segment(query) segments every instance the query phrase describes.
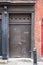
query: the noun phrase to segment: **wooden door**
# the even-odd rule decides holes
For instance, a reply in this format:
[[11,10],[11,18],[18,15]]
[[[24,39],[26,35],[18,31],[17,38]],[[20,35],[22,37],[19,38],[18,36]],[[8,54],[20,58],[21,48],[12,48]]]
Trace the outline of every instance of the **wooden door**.
[[31,57],[31,51],[30,53],[31,49],[31,18],[30,14],[11,14],[10,16],[9,29],[9,33],[10,37],[9,42],[9,53],[10,57],[15,58],[26,58]]

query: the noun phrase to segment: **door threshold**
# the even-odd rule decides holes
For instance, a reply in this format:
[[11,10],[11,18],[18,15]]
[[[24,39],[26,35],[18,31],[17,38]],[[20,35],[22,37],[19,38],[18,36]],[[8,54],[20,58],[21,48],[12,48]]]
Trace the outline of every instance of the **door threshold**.
[[33,59],[29,58],[9,58],[8,61],[28,61],[33,62]]

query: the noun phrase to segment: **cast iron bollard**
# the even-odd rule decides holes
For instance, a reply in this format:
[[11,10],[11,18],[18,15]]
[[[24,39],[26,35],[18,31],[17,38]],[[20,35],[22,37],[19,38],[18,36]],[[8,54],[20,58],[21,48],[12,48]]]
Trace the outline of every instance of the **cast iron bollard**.
[[37,65],[37,55],[35,47],[33,50],[33,65]]

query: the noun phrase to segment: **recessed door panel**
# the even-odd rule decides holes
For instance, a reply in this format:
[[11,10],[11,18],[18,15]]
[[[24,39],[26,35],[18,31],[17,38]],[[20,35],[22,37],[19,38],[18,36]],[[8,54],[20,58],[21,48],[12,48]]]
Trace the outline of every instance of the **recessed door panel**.
[[[10,54],[9,52],[10,57],[17,58],[27,58],[31,56],[31,52],[30,54],[31,48],[31,24],[29,23],[26,24],[27,21],[24,21],[23,23],[22,18],[23,16],[21,14],[21,19],[18,21],[19,23],[14,22],[16,23],[13,22],[13,25],[12,22],[10,22],[9,27],[9,33],[10,37],[9,42],[9,50]],[[25,18],[29,15],[25,15],[25,17],[23,18]],[[15,15],[18,16],[19,18],[19,15]],[[14,15],[13,18],[15,18]],[[19,22],[22,21],[22,23]],[[15,21],[14,19],[13,21]]]

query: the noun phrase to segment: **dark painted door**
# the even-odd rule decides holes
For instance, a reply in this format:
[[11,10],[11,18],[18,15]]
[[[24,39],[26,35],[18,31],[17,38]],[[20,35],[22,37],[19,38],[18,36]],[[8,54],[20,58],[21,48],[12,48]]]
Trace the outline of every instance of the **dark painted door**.
[[2,22],[0,18],[0,56],[2,56]]
[[18,58],[23,58],[21,57],[26,58],[31,57],[31,52],[30,54],[31,48],[31,18],[30,14],[14,14],[10,15],[9,29],[9,33],[10,37],[9,42],[9,50],[10,54],[9,52],[10,57],[15,58],[13,57]]

